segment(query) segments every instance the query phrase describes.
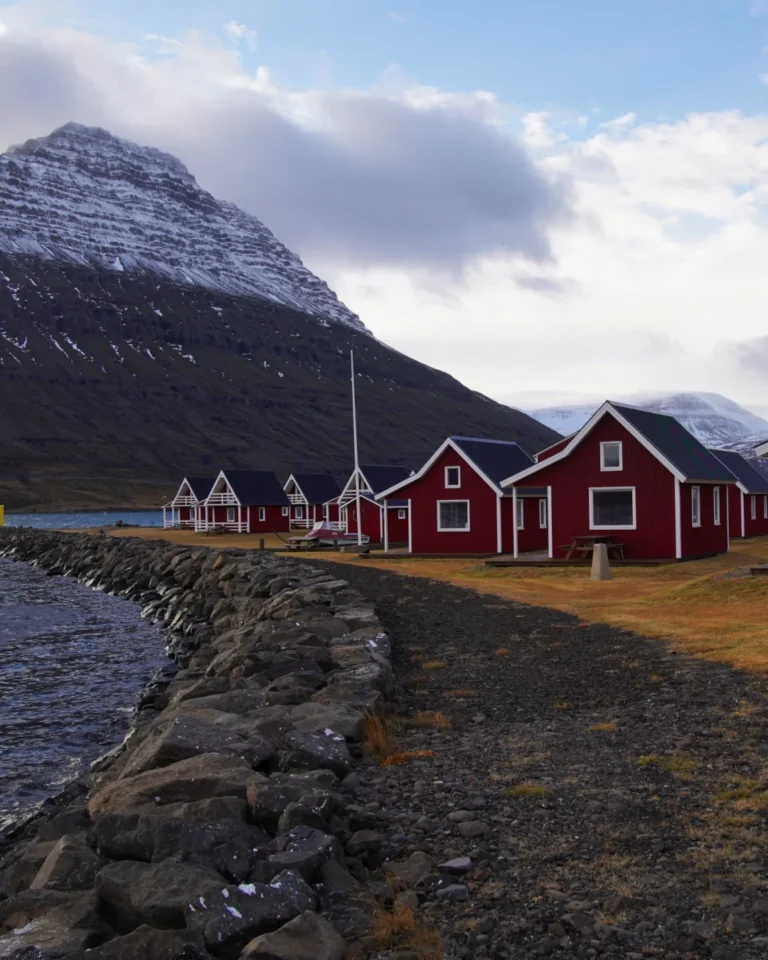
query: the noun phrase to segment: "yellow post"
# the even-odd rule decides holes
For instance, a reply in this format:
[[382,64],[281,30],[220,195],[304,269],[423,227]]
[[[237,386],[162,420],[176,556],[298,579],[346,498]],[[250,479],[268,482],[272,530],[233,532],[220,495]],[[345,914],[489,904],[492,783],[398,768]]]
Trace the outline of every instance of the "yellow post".
[[4,527],[4,507],[1,503],[0,506],[0,527]]

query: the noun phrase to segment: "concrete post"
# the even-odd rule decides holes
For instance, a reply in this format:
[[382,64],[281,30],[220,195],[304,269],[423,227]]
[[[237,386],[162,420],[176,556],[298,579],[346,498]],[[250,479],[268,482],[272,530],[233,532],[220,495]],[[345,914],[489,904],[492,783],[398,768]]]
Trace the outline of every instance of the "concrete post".
[[608,555],[607,545],[604,543],[595,543],[593,553],[591,573],[591,581],[599,581],[612,580],[611,576]]

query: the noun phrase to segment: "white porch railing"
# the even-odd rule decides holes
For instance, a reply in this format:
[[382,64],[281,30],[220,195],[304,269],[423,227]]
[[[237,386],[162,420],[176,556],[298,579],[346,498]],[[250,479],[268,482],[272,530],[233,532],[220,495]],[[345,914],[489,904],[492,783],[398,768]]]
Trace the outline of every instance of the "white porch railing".
[[214,493],[209,495],[206,501],[209,506],[237,506],[238,502],[232,493]]
[[[290,529],[309,529],[313,527],[315,523],[320,522],[320,517],[316,520],[312,519],[292,519],[290,522]],[[341,521],[331,521],[323,520],[322,522],[328,527],[335,532],[346,532],[346,524]]]
[[175,508],[184,507],[193,507],[197,505],[198,501],[194,496],[179,496],[172,501],[171,506]]
[[288,494],[288,499],[292,505],[307,505],[307,502],[303,495],[299,494]]

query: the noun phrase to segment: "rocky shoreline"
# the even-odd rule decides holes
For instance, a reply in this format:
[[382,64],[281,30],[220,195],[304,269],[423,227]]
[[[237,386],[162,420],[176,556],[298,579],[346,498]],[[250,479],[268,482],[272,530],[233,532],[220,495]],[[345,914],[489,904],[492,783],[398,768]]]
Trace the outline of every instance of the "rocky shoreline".
[[398,854],[377,830],[376,804],[361,805],[355,796],[373,765],[364,748],[367,718],[389,712],[393,688],[388,639],[370,602],[331,571],[259,552],[181,547],[164,542],[9,528],[0,533],[0,555],[38,565],[52,575],[74,576],[92,587],[130,598],[168,630],[168,650],[179,669],[160,672],[143,694],[130,733],[119,747],[95,763],[90,777],[73,784],[41,813],[17,830],[0,856],[0,959],[65,958],[176,960],[267,958],[332,960],[365,955],[382,864]]

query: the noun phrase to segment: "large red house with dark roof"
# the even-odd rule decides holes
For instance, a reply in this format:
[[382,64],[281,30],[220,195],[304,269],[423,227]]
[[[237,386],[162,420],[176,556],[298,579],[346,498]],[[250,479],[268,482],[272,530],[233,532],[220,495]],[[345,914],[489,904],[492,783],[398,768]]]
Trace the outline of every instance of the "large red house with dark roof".
[[[729,470],[673,417],[641,410],[627,405],[605,402],[583,428],[535,464],[510,475],[501,483],[504,489],[513,493],[534,483],[547,489],[551,521],[548,533],[549,558],[563,558],[573,538],[607,534],[623,546],[625,559],[688,559],[720,553],[728,550],[727,494],[735,479]],[[522,549],[518,542],[513,552],[518,556]]]
[[220,472],[206,498],[200,506],[198,530],[221,528],[240,533],[260,533],[287,532],[290,528],[290,502],[274,473],[270,471],[227,470]]
[[[464,437],[449,437],[417,473],[379,493],[375,499],[386,506],[397,500],[407,502],[409,511],[408,550],[412,553],[437,554],[491,554],[511,552],[515,534],[522,549],[533,550],[546,548],[548,515],[545,490],[532,487],[519,496],[514,508],[512,494],[502,489],[501,480],[534,462],[517,443]],[[385,551],[391,547],[385,541]]]
[[713,454],[731,473],[736,481],[735,486],[728,490],[728,517],[729,535],[731,539],[750,537],[768,534],[768,479],[740,454],[734,451],[710,450]]

